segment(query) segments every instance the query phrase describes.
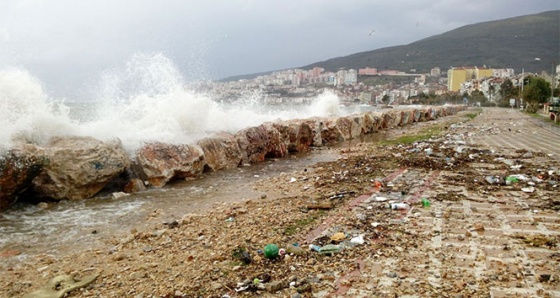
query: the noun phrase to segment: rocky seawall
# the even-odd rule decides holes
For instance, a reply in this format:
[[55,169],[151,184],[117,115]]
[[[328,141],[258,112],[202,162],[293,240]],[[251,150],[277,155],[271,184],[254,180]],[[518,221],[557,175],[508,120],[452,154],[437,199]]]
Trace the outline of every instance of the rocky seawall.
[[246,128],[234,134],[220,133],[200,140],[195,144],[178,144],[150,143],[137,150],[133,156],[126,153],[119,140],[105,142],[89,137],[66,136],[54,137],[44,147],[33,144],[23,144],[15,147],[0,156],[0,211],[7,209],[19,199],[33,197],[36,201],[47,200],[77,200],[91,198],[106,188],[116,192],[139,192],[149,187],[162,187],[175,180],[196,178],[206,171],[218,171],[261,162],[268,158],[276,158],[299,152],[305,152],[311,147],[318,147],[356,138],[364,135],[399,126],[404,126],[417,122],[428,121],[454,114],[464,109],[464,106],[438,106],[415,109],[393,109],[381,112],[370,112],[340,117],[313,118],[264,123],[258,126]]

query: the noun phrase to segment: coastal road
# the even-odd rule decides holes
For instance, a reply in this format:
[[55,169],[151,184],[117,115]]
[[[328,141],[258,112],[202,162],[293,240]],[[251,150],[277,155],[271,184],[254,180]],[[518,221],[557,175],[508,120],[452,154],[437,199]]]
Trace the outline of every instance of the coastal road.
[[560,157],[560,126],[555,125],[533,118],[526,114],[514,109],[492,108],[485,108],[482,113],[472,120],[465,124],[466,128],[472,128],[467,131],[468,135],[467,142],[470,144],[476,144],[495,149],[503,148],[522,149],[533,151],[538,151],[548,154],[553,154],[557,157]]
[[[489,297],[497,298],[516,297],[560,297],[560,285],[558,273],[560,269],[560,217],[556,185],[560,158],[560,127],[554,126],[516,110],[486,108],[473,120],[452,125],[445,142],[451,144],[456,141],[464,141],[469,145],[471,152],[481,154],[489,149],[493,152],[474,162],[463,164],[460,168],[435,170],[409,167],[397,169],[383,180],[392,188],[373,190],[373,195],[365,194],[348,203],[347,207],[357,216],[379,208],[379,204],[371,198],[389,196],[397,191],[406,190],[405,201],[413,208],[400,212],[396,211],[385,216],[387,230],[392,226],[400,226],[392,237],[387,231],[385,240],[371,240],[370,256],[354,259],[355,268],[336,276],[334,290],[319,292],[316,297]],[[484,178],[490,176],[506,176],[512,174],[538,173],[540,168],[550,173],[545,182],[517,182],[512,185],[486,183]],[[341,217],[353,218],[344,211],[323,222],[323,226],[309,233],[309,238],[332,234],[329,229],[340,228]],[[503,166],[507,161],[524,165],[520,172],[510,169],[504,170]],[[424,208],[419,204],[422,197],[431,201],[431,206]],[[386,245],[402,231],[402,239]],[[385,226],[381,220],[376,226]]]

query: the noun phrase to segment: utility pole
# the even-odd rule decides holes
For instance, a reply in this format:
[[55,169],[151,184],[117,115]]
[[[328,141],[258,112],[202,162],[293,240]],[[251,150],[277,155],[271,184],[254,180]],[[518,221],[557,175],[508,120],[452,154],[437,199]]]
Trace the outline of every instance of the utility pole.
[[554,73],[555,69],[555,61],[553,61],[552,64],[551,81],[551,93],[550,104],[552,104],[554,100],[554,97],[553,92],[554,94],[555,77]]
[[520,97],[520,101],[519,105],[522,105],[523,103],[523,97],[524,81],[524,68],[522,68],[521,85],[521,92],[519,96]]

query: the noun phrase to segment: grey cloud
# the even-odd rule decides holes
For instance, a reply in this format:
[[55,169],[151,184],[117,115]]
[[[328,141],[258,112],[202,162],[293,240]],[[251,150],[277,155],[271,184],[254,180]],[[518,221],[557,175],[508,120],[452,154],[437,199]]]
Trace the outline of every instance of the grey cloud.
[[[70,89],[69,84],[87,84],[104,70],[124,63],[136,52],[162,52],[176,63],[187,79],[216,79],[233,75],[296,67],[331,58],[384,47],[405,44],[465,25],[551,10],[560,8],[557,0],[524,1],[520,0],[442,0],[400,1],[360,0],[338,1],[309,0],[261,1],[241,0],[185,1],[178,0],[92,1],[51,0],[47,1],[5,0],[0,3],[0,67],[7,64],[18,65],[30,70],[52,90]],[[373,27],[376,31],[374,37],[367,34]]]

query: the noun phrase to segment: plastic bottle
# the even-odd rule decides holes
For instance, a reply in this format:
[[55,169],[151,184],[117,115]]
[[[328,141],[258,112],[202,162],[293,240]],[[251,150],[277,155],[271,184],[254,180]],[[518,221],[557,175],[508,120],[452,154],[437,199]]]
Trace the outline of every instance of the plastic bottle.
[[313,244],[310,244],[309,247],[310,250],[318,252],[320,251],[321,247]]
[[508,176],[506,179],[506,185],[512,185],[510,184],[515,183],[519,182],[519,181],[518,177],[514,176]]
[[390,208],[394,210],[400,210],[409,209],[409,205],[405,203],[392,203],[391,205],[390,203]]
[[338,245],[329,244],[322,247],[319,252],[322,254],[327,254],[331,255],[334,253],[338,253],[340,252],[342,248]]

